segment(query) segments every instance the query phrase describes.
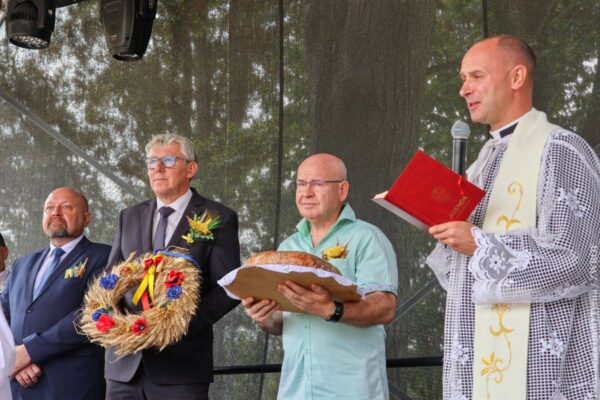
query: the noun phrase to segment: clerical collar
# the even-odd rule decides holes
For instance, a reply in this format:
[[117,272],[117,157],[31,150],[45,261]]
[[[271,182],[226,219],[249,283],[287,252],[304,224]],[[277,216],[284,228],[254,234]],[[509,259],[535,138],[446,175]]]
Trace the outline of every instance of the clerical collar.
[[516,128],[519,122],[523,117],[529,113],[529,112],[514,120],[500,128],[496,130],[492,131],[490,131],[490,135],[495,139],[500,139],[508,136],[512,134]]
[[516,127],[518,123],[516,123],[512,125],[499,131],[499,134],[501,138],[503,138],[507,136],[512,134],[516,128]]

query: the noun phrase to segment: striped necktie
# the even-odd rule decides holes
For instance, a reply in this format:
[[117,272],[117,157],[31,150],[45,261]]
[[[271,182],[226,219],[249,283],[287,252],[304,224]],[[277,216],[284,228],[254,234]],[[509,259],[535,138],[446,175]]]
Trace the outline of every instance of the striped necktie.
[[165,248],[166,242],[166,230],[168,222],[168,216],[176,210],[166,206],[162,206],[158,211],[160,215],[159,223],[158,224],[153,243],[153,251],[162,250]]

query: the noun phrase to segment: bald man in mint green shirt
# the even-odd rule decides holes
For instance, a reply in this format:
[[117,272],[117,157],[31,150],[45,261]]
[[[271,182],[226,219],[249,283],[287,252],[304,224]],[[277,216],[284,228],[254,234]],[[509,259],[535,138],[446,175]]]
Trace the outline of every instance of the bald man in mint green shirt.
[[[329,260],[346,277],[355,282],[365,296],[361,301],[341,303],[333,301],[329,292],[316,284],[307,289],[289,281],[278,287],[279,291],[304,313],[281,312],[277,303],[271,300],[256,301],[252,298],[242,300],[246,311],[262,329],[272,334],[283,336],[284,356],[278,398],[303,400],[328,399],[389,399],[386,369],[384,324],[393,320],[396,304],[398,279],[395,253],[390,242],[378,228],[357,218],[351,207],[346,203],[349,187],[343,162],[337,157],[327,154],[317,154],[303,161],[298,170],[296,184],[296,205],[303,218],[297,226],[297,232],[281,243],[279,250],[303,251],[321,257],[325,254],[332,256]],[[346,246],[344,252],[331,251],[338,245]]]

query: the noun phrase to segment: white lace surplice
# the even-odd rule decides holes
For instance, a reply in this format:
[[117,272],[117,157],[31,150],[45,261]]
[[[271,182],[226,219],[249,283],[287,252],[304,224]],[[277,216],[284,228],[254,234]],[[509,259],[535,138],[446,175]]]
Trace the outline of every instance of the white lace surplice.
[[[600,162],[593,151],[578,135],[562,130],[553,133],[544,149],[537,194],[537,224],[535,228],[502,234],[487,233],[478,228],[473,229],[478,248],[473,258],[463,256],[439,244],[428,258],[427,262],[447,292],[444,350],[444,399],[471,399],[474,325],[474,304],[507,303],[532,303],[528,357],[527,400],[598,400],[599,382],[600,299],[598,281],[600,250]],[[482,226],[490,193],[510,137],[494,141],[494,150],[479,176],[474,177],[473,181],[487,191],[487,195],[472,216],[472,222],[478,227]]]
[[15,360],[15,348],[13,336],[8,323],[1,309],[0,310],[0,399],[5,400],[11,400],[12,398],[10,387],[9,376],[12,372]]

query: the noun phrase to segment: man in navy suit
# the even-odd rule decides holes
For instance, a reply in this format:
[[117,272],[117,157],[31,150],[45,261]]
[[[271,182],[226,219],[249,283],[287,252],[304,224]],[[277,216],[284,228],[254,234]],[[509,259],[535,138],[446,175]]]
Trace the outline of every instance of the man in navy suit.
[[[190,188],[190,183],[198,168],[193,143],[187,138],[178,135],[164,134],[153,137],[146,147],[147,165],[150,184],[156,197],[133,206],[122,211],[109,260],[111,266],[125,259],[132,253],[142,254],[173,246],[187,249],[190,256],[199,264],[202,276],[201,297],[196,314],[191,321],[186,335],[178,342],[161,351],[150,349],[119,358],[109,347],[106,354],[107,399],[137,399],[141,400],[166,399],[199,400],[208,399],[208,387],[213,378],[213,324],[238,304],[227,296],[216,281],[240,265],[240,254],[238,238],[238,220],[235,212],[219,203],[200,196],[195,190]],[[217,214],[223,223],[212,231],[213,238],[209,240],[199,238],[189,241],[190,226],[187,217],[200,216],[205,211]],[[123,297],[126,308],[132,311],[139,310],[140,303],[134,305],[131,300],[135,288]]]
[[110,250],[110,246],[91,242],[82,234],[91,219],[87,201],[82,194],[70,188],[59,188],[50,193],[44,205],[43,220],[43,230],[50,240],[50,247],[29,254],[15,261],[7,286],[1,297],[2,308],[11,328],[16,344],[15,366],[12,374],[11,391],[15,400],[49,400],[53,399],[86,400],[103,399],[105,391],[103,375],[104,352],[100,347],[93,345],[76,331],[77,311],[81,307],[87,285],[105,268]]

